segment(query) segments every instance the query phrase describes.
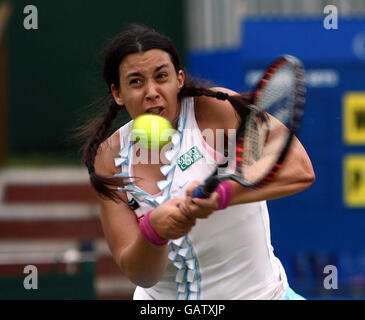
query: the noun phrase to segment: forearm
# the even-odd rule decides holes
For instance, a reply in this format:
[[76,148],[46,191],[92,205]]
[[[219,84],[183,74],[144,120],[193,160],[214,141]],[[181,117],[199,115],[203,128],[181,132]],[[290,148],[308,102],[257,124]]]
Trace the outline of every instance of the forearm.
[[276,182],[273,182],[266,186],[256,190],[254,189],[248,189],[243,187],[236,182],[230,181],[232,188],[232,199],[229,205],[233,205],[243,203],[247,203],[266,200],[270,200],[280,198],[294,194],[302,191],[308,188],[311,184],[310,180],[306,181],[303,180],[285,184]]
[[124,248],[120,255],[119,263],[122,270],[127,277],[135,284],[142,287],[150,287],[157,283],[165,272],[168,260],[167,256],[168,252],[168,245],[160,246],[156,246],[147,241],[139,231],[134,241]]
[[311,162],[307,154],[299,141],[295,138],[293,142],[293,145],[280,169],[272,181],[271,181],[266,185],[258,189],[248,189],[243,187],[236,182],[230,181],[232,188],[232,196],[231,205],[242,203],[246,203],[265,200],[271,200],[295,194],[304,190],[311,186],[315,180],[315,176]]
[[157,283],[165,272],[168,261],[168,239],[177,239],[189,233],[191,229],[195,224],[195,219],[185,217],[181,212],[179,207],[182,202],[182,199],[170,199],[165,202],[156,208],[147,212],[137,226],[135,222],[131,223],[128,232],[132,233],[130,240],[126,246],[124,246],[119,255],[120,266],[124,273],[136,284],[143,287],[149,287]]

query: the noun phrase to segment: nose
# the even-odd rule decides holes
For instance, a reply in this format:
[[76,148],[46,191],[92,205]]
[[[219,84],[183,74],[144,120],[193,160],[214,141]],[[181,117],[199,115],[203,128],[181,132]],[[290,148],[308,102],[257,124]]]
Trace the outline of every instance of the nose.
[[157,89],[157,85],[151,81],[147,83],[147,89],[146,96],[147,100],[151,101],[156,100],[159,96],[158,90]]

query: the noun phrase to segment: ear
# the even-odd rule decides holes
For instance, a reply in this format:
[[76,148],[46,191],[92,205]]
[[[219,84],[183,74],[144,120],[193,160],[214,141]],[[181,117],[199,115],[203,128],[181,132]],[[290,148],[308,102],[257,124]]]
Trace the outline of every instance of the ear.
[[122,97],[121,98],[121,93],[119,88],[115,88],[117,87],[113,84],[111,86],[111,92],[113,96],[116,103],[121,106],[124,105]]
[[180,89],[184,86],[185,76],[184,72],[183,70],[179,70],[177,77],[178,83],[178,88]]

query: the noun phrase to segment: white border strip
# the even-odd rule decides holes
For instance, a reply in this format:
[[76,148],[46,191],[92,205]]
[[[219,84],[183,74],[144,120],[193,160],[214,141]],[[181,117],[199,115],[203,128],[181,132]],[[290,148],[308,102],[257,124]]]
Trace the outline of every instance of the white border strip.
[[51,167],[44,167],[42,168],[21,168],[17,169],[17,168],[6,169],[0,170],[0,187],[6,183],[7,184],[21,183],[22,184],[70,184],[89,183],[89,177],[86,169],[81,167],[59,167],[55,168]]
[[85,220],[97,218],[99,217],[99,206],[96,204],[75,204],[55,203],[50,204],[38,204],[4,205],[0,204],[0,221],[14,221],[23,220],[27,221],[40,220],[55,221],[62,220],[76,220],[85,219]]
[[95,282],[95,288],[98,296],[126,295],[133,295],[136,285],[122,275],[121,276],[105,277],[98,277]]

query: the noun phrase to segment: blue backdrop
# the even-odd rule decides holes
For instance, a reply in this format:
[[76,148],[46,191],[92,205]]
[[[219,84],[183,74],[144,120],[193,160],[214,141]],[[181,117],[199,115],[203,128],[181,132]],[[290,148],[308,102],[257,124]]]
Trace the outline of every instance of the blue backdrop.
[[[293,282],[309,283],[303,274],[308,271],[312,280],[323,278],[323,265],[332,264],[337,266],[340,280],[350,285],[365,285],[365,205],[359,207],[345,206],[344,195],[347,191],[344,185],[344,158],[351,154],[365,154],[365,144],[349,145],[344,140],[344,113],[343,98],[345,93],[354,91],[365,93],[365,19],[339,19],[338,30],[325,30],[322,18],[312,19],[248,19],[242,25],[243,46],[233,50],[220,50],[200,52],[189,52],[189,71],[193,76],[210,79],[217,85],[227,87],[237,91],[247,91],[252,88],[264,68],[276,57],[282,54],[293,54],[303,61],[306,68],[308,90],[305,115],[299,138],[305,147],[312,160],[316,175],[316,182],[311,188],[299,194],[285,198],[268,202],[271,223],[272,241],[276,253],[283,262],[287,270],[289,279]],[[359,133],[365,135],[365,123]],[[365,184],[365,175],[358,182]],[[306,270],[299,271],[300,266]]]

